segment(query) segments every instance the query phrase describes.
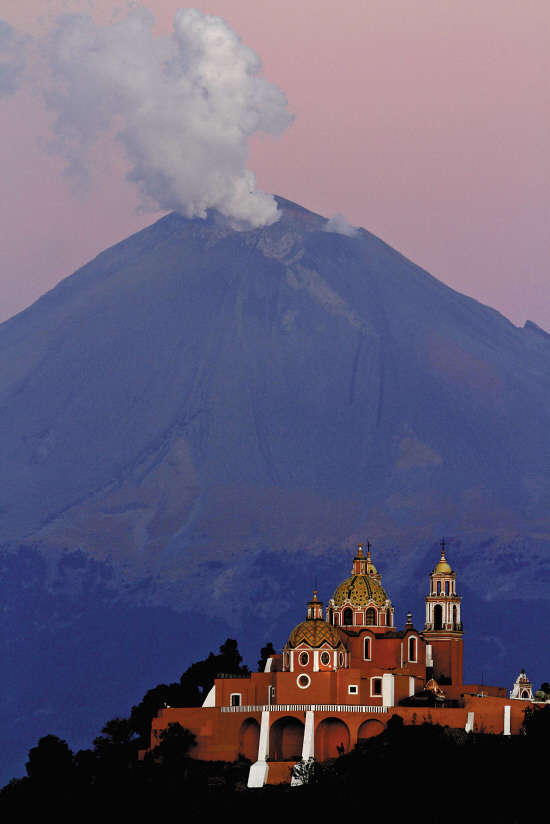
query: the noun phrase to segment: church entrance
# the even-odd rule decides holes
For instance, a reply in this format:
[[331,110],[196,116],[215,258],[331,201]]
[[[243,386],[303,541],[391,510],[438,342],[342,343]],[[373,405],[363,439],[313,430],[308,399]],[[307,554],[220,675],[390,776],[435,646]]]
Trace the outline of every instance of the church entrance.
[[293,717],[287,716],[276,720],[270,729],[269,744],[269,756],[271,760],[278,761],[285,761],[300,760],[303,746],[304,728],[304,724],[299,720]]
[[349,751],[350,741],[350,734],[347,725],[339,719],[335,718],[326,718],[318,725],[315,736],[315,754],[318,759],[322,761],[332,758],[337,758],[339,755]]

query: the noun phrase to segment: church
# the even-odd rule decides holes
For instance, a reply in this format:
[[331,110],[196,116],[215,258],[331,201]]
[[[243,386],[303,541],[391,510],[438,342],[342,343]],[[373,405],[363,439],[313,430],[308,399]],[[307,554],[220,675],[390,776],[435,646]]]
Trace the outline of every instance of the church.
[[152,722],[151,747],[158,745],[161,733],[171,723],[179,723],[197,735],[193,756],[199,759],[233,761],[243,756],[251,761],[248,784],[251,788],[289,780],[292,764],[335,757],[353,748],[357,743],[383,731],[391,715],[398,713],[406,724],[434,723],[465,730],[509,735],[520,733],[526,702],[533,699],[527,676],[508,699],[505,688],[463,683],[463,627],[461,619],[461,597],[457,592],[456,575],[447,559],[443,540],[440,559],[429,576],[424,629],[415,629],[409,612],[402,630],[395,626],[393,605],[382,584],[382,577],[371,559],[370,544],[365,555],[362,544],[358,546],[349,576],[336,588],[325,609],[314,590],[304,620],[292,630],[281,653],[268,658],[264,671],[246,676],[219,676],[200,708],[162,708]]

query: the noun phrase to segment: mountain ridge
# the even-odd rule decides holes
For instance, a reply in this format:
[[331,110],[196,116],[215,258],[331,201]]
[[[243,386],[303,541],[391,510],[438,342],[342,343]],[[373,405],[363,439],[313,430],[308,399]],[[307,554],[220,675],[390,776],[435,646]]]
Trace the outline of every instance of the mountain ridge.
[[[142,651],[126,657],[116,681],[159,665],[155,644],[173,656],[178,631],[185,639],[182,656],[204,657],[204,646],[216,646],[205,627],[231,627],[231,632],[265,644],[264,631],[283,632],[319,574],[335,584],[346,575],[352,545],[369,537],[389,592],[402,614],[412,602],[421,610],[424,581],[442,535],[449,539],[449,556],[474,608],[464,619],[477,635],[471,666],[501,676],[507,666],[501,649],[517,654],[515,636],[524,646],[527,603],[549,616],[550,456],[550,349],[546,334],[528,324],[520,329],[496,311],[454,291],[364,229],[351,236],[326,231],[328,220],[280,198],[281,220],[269,227],[239,233],[215,215],[193,221],[172,213],[96,257],[24,311],[0,325],[0,445],[4,481],[0,494],[0,524],[5,594],[13,620],[3,642],[19,662],[10,674],[10,693],[28,695],[28,660],[37,654],[27,630],[20,638],[16,626],[39,626],[47,619],[40,603],[62,611],[81,642],[76,655],[72,639],[58,640],[59,623],[52,624],[50,644],[74,659],[75,675],[90,668],[90,655],[111,675],[117,667],[116,642]],[[54,685],[65,673],[59,653],[41,653],[51,686],[45,697],[33,692],[34,712],[46,702],[60,719],[63,705]],[[92,594],[78,612],[80,584],[73,589],[65,560],[74,558],[110,584],[101,588],[90,571]],[[531,647],[516,668],[536,662],[543,629],[534,626]],[[481,642],[484,611],[490,609],[494,641]],[[34,571],[32,601],[25,592],[26,558]],[[139,644],[149,614],[158,634]],[[3,700],[4,714],[14,717],[12,698]],[[18,705],[18,718],[28,712],[29,702]],[[85,726],[79,709],[74,722]],[[103,717],[116,714],[101,706]]]

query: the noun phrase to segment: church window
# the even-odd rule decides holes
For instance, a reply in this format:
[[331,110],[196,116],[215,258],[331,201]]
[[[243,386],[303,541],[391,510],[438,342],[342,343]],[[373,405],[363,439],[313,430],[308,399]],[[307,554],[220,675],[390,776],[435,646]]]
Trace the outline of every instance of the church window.
[[453,623],[455,630],[457,627],[457,608],[455,604],[453,607]]
[[300,675],[297,679],[297,683],[298,687],[304,689],[308,687],[310,685],[311,681],[308,675]]
[[348,694],[358,694],[358,687],[359,686],[350,684],[349,686],[348,684]]
[[392,624],[391,614],[391,610],[389,608],[386,612],[386,624],[387,626],[391,626]]
[[328,652],[325,651],[321,653],[320,660],[321,660],[321,664],[325,666],[329,665],[330,661],[330,656]]
[[364,639],[364,659],[367,660],[371,660],[371,638],[367,635]]
[[339,663],[342,668],[344,665],[344,654],[345,653],[341,652],[339,654]]
[[306,652],[302,652],[299,657],[299,662],[301,666],[305,666],[308,664],[309,660],[309,654]]
[[437,593],[438,595],[441,594],[441,581],[438,581],[437,584]]
[[434,608],[433,614],[434,620],[434,630],[441,630],[443,623],[443,612],[441,604],[436,604]]
[[410,662],[417,662],[417,641],[415,637],[409,637],[409,653],[408,657]]
[[231,693],[230,698],[230,706],[235,707],[241,706],[241,694],[239,693]]
[[366,615],[366,624],[369,625],[376,625],[376,614],[375,609],[371,607],[367,610]]
[[382,678],[371,678],[371,695],[378,696],[382,695]]
[[343,621],[344,625],[352,625],[353,623],[353,613],[351,609],[347,607],[344,611],[343,616]]

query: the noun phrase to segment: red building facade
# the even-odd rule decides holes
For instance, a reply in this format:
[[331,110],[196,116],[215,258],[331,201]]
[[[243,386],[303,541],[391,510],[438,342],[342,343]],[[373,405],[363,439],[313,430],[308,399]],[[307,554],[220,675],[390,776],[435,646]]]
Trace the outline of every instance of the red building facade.
[[408,723],[430,722],[465,729],[507,734],[520,732],[526,700],[506,699],[506,689],[462,684],[463,634],[460,597],[457,593],[455,574],[445,556],[444,541],[440,559],[430,576],[424,630],[415,629],[409,613],[403,630],[394,626],[394,610],[369,551],[359,545],[349,576],[338,586],[324,611],[315,591],[308,605],[305,619],[293,629],[281,654],[269,658],[263,672],[244,677],[219,677],[200,708],[164,708],[153,721],[151,747],[155,746],[170,723],[177,722],[196,734],[195,758],[234,761],[241,755],[251,760],[249,787],[286,780],[290,764],[311,759],[326,760],[352,748],[358,741],[382,732],[392,714],[398,713]]

